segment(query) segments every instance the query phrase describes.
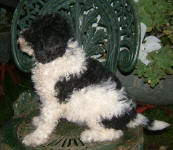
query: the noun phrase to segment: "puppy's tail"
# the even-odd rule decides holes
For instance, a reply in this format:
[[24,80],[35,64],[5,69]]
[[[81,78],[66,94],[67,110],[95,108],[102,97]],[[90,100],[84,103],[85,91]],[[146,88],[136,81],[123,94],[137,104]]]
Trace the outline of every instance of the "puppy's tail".
[[143,115],[141,114],[137,114],[136,118],[130,121],[127,125],[127,127],[132,128],[134,128],[141,125],[142,126],[147,129],[153,131],[159,131],[164,129],[170,126],[170,124],[163,121],[153,120],[153,121],[149,119]]

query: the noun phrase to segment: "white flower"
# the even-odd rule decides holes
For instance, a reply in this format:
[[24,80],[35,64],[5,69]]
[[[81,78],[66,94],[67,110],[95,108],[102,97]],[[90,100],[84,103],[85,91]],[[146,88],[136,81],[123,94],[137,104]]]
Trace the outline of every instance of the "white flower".
[[151,62],[147,59],[148,52],[149,53],[153,51],[159,50],[161,47],[161,43],[160,39],[156,38],[158,37],[152,36],[152,35],[147,37],[144,39],[146,32],[147,28],[145,24],[141,22],[141,43],[139,53],[139,55],[138,59],[142,61],[145,65],[147,65]]
[[146,37],[144,41],[146,43],[143,43],[143,45],[146,51],[149,53],[153,51],[158,50],[162,47],[161,46],[160,41],[161,43],[160,39],[156,38],[158,37],[153,36],[150,36]]
[[134,2],[138,2],[140,0],[134,0]]

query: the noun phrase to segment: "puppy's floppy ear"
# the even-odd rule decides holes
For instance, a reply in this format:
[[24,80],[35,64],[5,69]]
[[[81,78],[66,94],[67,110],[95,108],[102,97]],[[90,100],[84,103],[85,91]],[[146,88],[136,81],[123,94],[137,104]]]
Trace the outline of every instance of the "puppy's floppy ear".
[[30,45],[29,46],[29,42],[28,44],[23,37],[19,37],[18,41],[17,41],[19,44],[22,51],[26,53],[30,56],[33,56],[34,52],[34,51]]

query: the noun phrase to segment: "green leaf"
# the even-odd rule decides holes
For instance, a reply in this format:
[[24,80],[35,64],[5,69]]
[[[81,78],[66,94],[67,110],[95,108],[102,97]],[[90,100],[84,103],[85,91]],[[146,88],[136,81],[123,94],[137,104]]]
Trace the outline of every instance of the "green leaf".
[[173,5],[172,0],[140,0],[137,4],[138,9],[139,7],[139,12],[141,19],[141,21],[145,23],[150,30],[147,31],[151,31],[153,27],[159,28],[160,26],[160,25],[168,23],[172,17],[171,18],[172,13],[169,13],[172,11]]
[[147,82],[151,87],[155,87],[162,79],[166,78],[166,75],[171,74],[173,74],[173,51],[170,46],[164,46],[166,47],[162,47],[159,51],[155,51],[149,54],[147,58],[151,61],[148,65],[143,64],[141,61],[138,61],[135,69],[134,74],[138,75],[138,77],[143,77],[145,78],[145,82]]

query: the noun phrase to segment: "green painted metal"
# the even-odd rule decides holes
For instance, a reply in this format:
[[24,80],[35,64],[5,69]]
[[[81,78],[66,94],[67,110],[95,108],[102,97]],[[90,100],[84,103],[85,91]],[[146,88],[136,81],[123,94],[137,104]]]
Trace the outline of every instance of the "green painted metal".
[[112,72],[116,72],[117,66],[121,71],[126,73],[131,71],[134,67],[138,53],[140,42],[140,30],[137,18],[136,11],[134,4],[131,0],[67,0],[20,0],[20,1],[14,13],[11,29],[11,39],[12,51],[14,59],[17,65],[20,70],[26,72],[30,72],[30,69],[33,67],[34,63],[30,57],[22,53],[17,43],[17,39],[21,31],[26,28],[30,25],[35,16],[53,13],[59,13],[65,17],[66,17],[69,22],[72,26],[75,36],[78,41],[83,47],[89,57],[90,56],[97,55],[106,56],[106,62],[104,62],[105,66]]
[[31,121],[33,117],[38,115],[39,113],[39,106],[40,108],[39,100],[38,96],[32,91],[26,91],[22,93],[14,104],[13,109],[14,107],[14,115],[13,119],[6,124],[1,130],[0,128],[0,150],[124,150],[142,150],[143,144],[143,135],[142,128],[140,128],[130,129],[125,132],[124,136],[117,140],[112,142],[92,143],[85,144],[80,141],[80,135],[82,131],[86,129],[86,127],[79,126],[73,123],[69,123],[68,121],[64,120],[60,120],[60,121],[56,129],[51,135],[47,143],[46,143],[42,145],[34,148],[32,147],[25,147],[21,142],[22,138],[27,134],[33,131],[34,130],[34,126],[32,125]]
[[[126,1],[126,2],[121,4],[121,7],[125,9],[120,9],[120,21],[121,19],[120,28],[121,28],[120,31],[120,51],[118,59],[118,65],[119,69],[122,73],[126,73],[126,74],[132,71],[136,63],[137,58],[140,47],[140,26],[138,18],[139,18],[137,12],[136,12],[137,10],[133,1]],[[132,7],[129,7],[130,6]]]

